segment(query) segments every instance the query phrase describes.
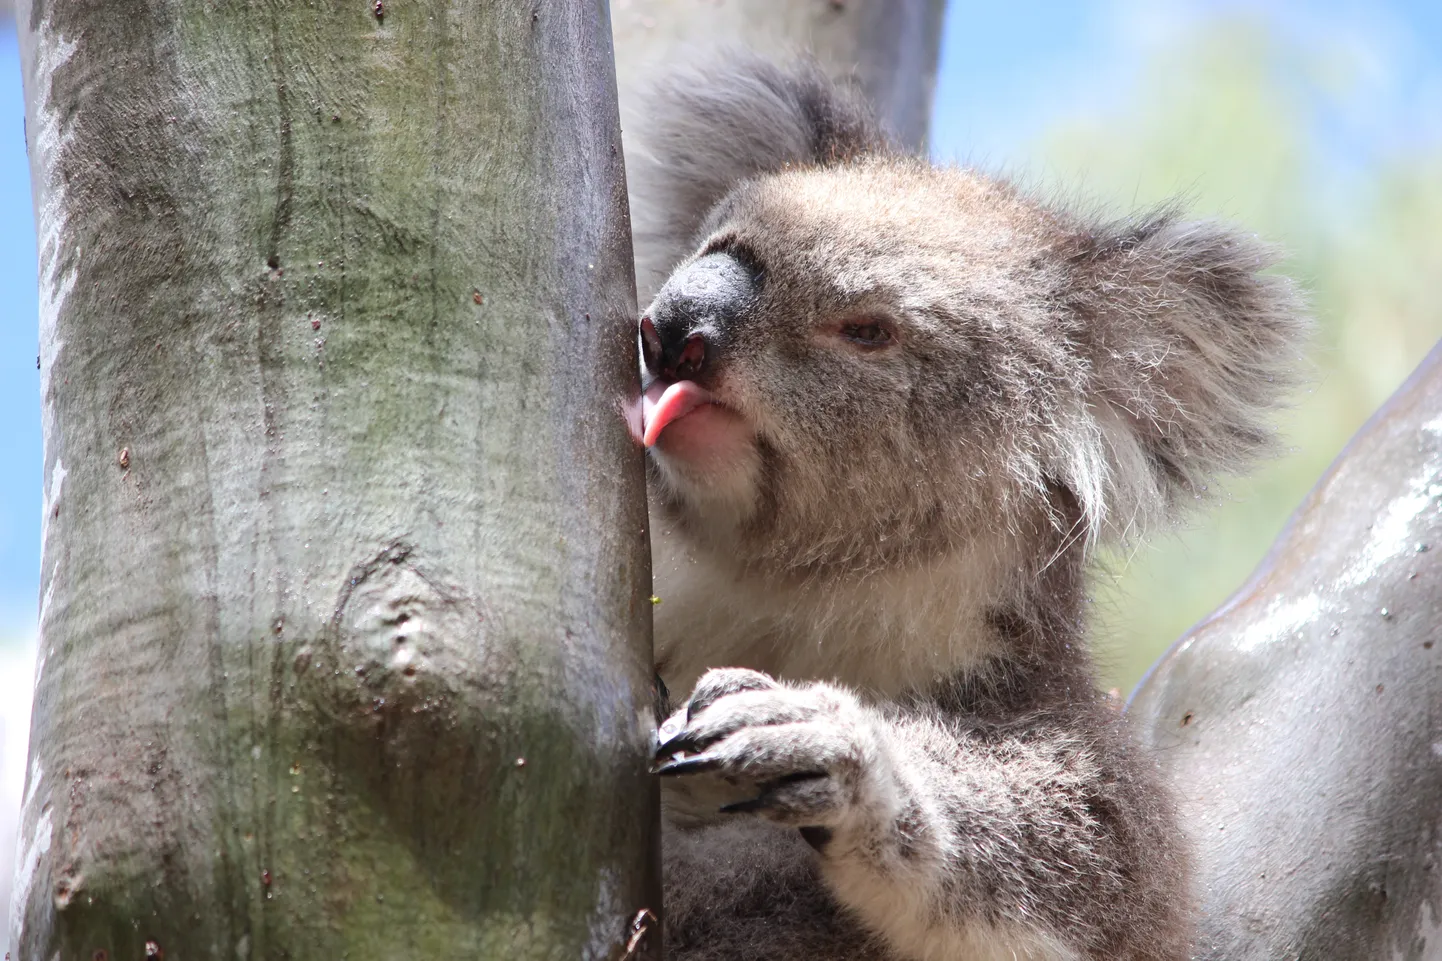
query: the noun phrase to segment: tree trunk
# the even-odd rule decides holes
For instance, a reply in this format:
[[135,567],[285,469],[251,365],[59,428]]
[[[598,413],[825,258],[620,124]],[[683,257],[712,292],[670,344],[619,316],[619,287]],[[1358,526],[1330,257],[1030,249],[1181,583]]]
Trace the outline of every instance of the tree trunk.
[[631,258],[605,4],[448,3],[439,0],[194,4],[34,0],[19,11],[41,255],[41,345],[46,490],[39,676],[15,908],[20,958],[620,958],[638,912],[656,906],[655,791],[644,766],[650,728],[649,582],[641,462],[616,407],[635,387]]
[[1282,958],[1370,961],[1377,958],[1442,959],[1442,878],[1436,866],[1442,829],[1442,487],[1442,347],[1438,349],[1350,444],[1306,500],[1256,574],[1225,606],[1180,640],[1143,681],[1129,709],[1177,784],[1199,844],[1204,943],[1197,957],[1222,961],[1267,961]]
[[[665,80],[667,69],[700,58],[724,57],[736,51],[754,51],[784,62],[804,56],[813,59],[836,81],[855,82],[899,143],[924,153],[937,65],[945,0],[628,0],[615,0],[613,17],[621,116],[632,174],[633,197],[646,171],[647,152],[634,136],[643,127],[646,93],[651,84]],[[671,268],[667,251],[649,249],[646,230],[636,234],[636,272],[639,300],[648,302]]]

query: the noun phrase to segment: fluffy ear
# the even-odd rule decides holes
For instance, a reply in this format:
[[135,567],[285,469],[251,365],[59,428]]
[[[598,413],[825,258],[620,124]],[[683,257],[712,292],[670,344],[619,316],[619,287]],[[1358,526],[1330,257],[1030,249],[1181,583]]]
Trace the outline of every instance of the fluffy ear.
[[689,252],[708,213],[739,181],[796,166],[827,165],[890,149],[889,142],[858,95],[829,81],[814,63],[802,62],[785,68],[748,54],[707,65],[675,70],[659,80],[648,98],[643,118],[628,159],[639,299],[644,304],[677,262]]
[[1184,222],[1170,209],[1143,219],[1085,233],[1072,263],[1083,350],[1091,365],[1089,405],[1097,444],[1080,474],[1098,479],[1079,492],[1093,532],[1123,535],[1159,515],[1169,515],[1200,497],[1216,474],[1239,471],[1270,450],[1274,434],[1267,420],[1302,371],[1301,353],[1309,326],[1301,296],[1288,278],[1265,272],[1277,262],[1277,252],[1252,236],[1212,222]]

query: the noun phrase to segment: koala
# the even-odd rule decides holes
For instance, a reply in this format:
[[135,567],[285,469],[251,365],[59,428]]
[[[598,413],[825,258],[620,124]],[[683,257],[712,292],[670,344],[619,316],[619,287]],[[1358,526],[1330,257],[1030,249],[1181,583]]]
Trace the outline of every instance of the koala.
[[1088,959],[1170,961],[1187,957],[1192,921],[1186,836],[1156,765],[1129,738],[1125,717],[1100,690],[1086,646],[1088,560],[1098,545],[1128,542],[1201,500],[1214,475],[1243,468],[1272,444],[1266,417],[1292,380],[1307,320],[1294,286],[1273,272],[1274,252],[1249,235],[1215,223],[1186,221],[1175,206],[1109,222],[1052,204],[971,168],[933,166],[894,147],[860,99],[808,66],[784,67],[744,57],[674,79],[651,106],[643,151],[631,159],[640,286],[654,297],[638,323],[644,397],[637,431],[647,447],[655,583],[657,675],[685,701],[659,725],[655,762],[662,784],[666,956],[687,961]]

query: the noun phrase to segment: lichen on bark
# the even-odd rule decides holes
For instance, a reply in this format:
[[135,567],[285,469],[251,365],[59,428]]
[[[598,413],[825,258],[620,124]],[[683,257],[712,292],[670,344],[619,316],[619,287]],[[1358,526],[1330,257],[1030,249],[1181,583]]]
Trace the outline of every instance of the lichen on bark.
[[42,252],[47,524],[43,544],[41,650],[30,794],[22,826],[29,885],[19,910],[19,957],[144,957],[148,943],[173,957],[613,957],[625,944],[632,915],[655,905],[654,792],[643,767],[650,706],[649,583],[640,461],[614,408],[634,381],[630,249],[606,10],[603,4],[310,3],[102,4],[40,0],[19,12]]

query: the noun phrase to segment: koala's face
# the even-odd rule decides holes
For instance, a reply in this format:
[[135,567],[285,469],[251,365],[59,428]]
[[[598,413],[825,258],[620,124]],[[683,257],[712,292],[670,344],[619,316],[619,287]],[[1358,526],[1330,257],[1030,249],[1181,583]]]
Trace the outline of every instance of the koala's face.
[[763,177],[738,186],[710,214],[702,247],[673,273],[640,321],[646,399],[645,440],[652,451],[653,490],[670,520],[704,542],[768,569],[865,571],[941,550],[982,530],[1018,524],[1017,490],[1038,479],[1016,477],[1016,464],[1059,442],[1056,429],[1081,366],[1068,345],[1072,313],[1059,303],[1066,269],[1056,249],[1064,234],[1043,212],[1008,189],[967,172],[880,161],[826,170],[800,170]]

